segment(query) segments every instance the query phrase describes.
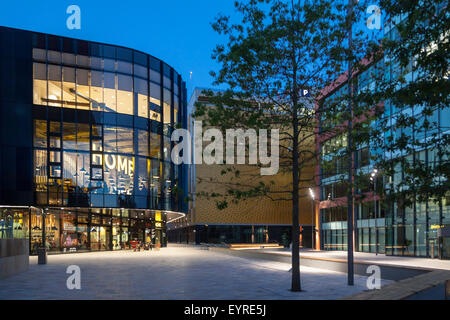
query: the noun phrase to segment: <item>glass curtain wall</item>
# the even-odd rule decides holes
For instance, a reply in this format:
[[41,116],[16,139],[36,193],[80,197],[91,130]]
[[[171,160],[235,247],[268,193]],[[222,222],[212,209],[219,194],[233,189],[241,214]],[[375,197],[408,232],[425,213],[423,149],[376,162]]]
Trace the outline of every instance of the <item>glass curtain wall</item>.
[[[169,161],[171,148],[170,135],[174,126],[182,121],[179,112],[183,96],[180,77],[172,68],[153,57],[128,49],[35,34],[33,45],[33,100],[36,110],[34,118],[34,148],[35,192],[37,204],[55,206],[74,206],[176,209],[171,192],[178,179],[173,177],[174,169]],[[67,236],[70,240],[74,237],[68,231]]]

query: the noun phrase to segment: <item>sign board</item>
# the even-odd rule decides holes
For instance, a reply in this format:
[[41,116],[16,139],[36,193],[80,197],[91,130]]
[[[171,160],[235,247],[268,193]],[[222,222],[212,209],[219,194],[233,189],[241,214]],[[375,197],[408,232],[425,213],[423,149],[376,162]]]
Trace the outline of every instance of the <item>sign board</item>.
[[155,214],[155,221],[161,221],[161,212],[160,211],[156,211]]

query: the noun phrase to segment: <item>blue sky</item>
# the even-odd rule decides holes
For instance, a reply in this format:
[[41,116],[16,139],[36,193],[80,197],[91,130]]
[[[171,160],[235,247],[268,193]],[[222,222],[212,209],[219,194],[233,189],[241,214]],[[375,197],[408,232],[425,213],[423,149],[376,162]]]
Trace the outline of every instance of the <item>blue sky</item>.
[[[146,52],[165,61],[178,71],[186,82],[189,97],[194,87],[210,87],[213,81],[208,72],[218,67],[211,58],[212,50],[221,39],[212,29],[210,24],[219,12],[229,14],[233,12],[233,0],[140,0],[136,1],[98,0],[32,0],[18,0],[14,1],[0,1],[0,25],[5,26],[42,32],[76,38],[121,45]],[[67,7],[73,4],[78,5],[81,10],[81,30],[69,30],[66,26],[66,21],[69,16],[66,12]],[[188,78],[192,70],[192,80]]]
[[[216,44],[224,40],[216,33],[212,29],[210,24],[218,13],[232,15],[234,11],[234,0],[135,0],[131,1],[105,0],[21,0],[9,1],[3,0],[0,4],[0,25],[94,41],[120,45],[143,51],[162,59],[176,69],[187,83],[188,99],[195,87],[212,87],[212,79],[208,73],[212,70],[217,70],[218,66],[211,58],[212,51]],[[67,7],[73,4],[78,5],[81,10],[81,30],[69,30],[66,26],[66,20],[70,15],[66,13]]]

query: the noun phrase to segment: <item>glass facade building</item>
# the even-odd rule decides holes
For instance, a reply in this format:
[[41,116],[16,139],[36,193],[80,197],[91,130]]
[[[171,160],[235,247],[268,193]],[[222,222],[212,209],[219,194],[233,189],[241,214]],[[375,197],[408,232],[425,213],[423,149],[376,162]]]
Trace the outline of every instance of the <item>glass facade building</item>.
[[[411,207],[403,206],[401,199],[388,204],[378,197],[373,197],[373,187],[366,190],[356,190],[355,193],[372,193],[364,202],[355,202],[354,208],[355,226],[355,250],[362,252],[377,252],[388,255],[424,257],[450,259],[450,237],[444,236],[450,229],[450,190],[438,203],[432,199],[425,202],[414,201]],[[333,165],[326,167],[319,166],[317,170],[320,188],[320,203],[319,207],[321,248],[325,250],[347,250],[347,214],[346,195],[347,159],[337,156],[341,148],[345,148],[347,139],[345,135],[323,138],[319,134],[317,142],[322,159]],[[450,126],[450,108],[437,109],[430,115],[424,115],[420,106],[396,106],[390,101],[383,101],[384,107],[383,117],[387,118],[391,126],[385,138],[389,136],[399,137],[402,130],[409,130],[406,135],[415,136],[415,139],[427,139],[427,134],[438,132],[442,134],[448,133]],[[394,83],[402,73],[407,82],[421,76],[410,69],[403,70],[398,63],[385,64],[383,60],[367,65],[366,70],[354,76],[357,84],[356,91],[370,90],[376,86],[376,80],[382,76]],[[413,128],[399,129],[395,126],[396,118],[403,113],[414,115],[419,120],[437,124],[431,131],[417,132]],[[376,151],[363,144],[353,156],[353,167],[360,173],[366,173],[368,177],[374,169],[369,156]],[[401,155],[412,161],[421,162],[425,166],[432,166],[435,161],[440,161],[436,148],[431,145],[426,149],[417,151],[413,154]],[[399,166],[392,177],[377,177],[377,189],[375,194],[380,194],[381,188],[387,188],[391,184],[399,183],[405,177],[405,173]],[[347,84],[338,87],[334,87],[321,103],[326,105],[327,99],[339,100],[340,96],[348,92]],[[400,36],[393,24],[385,27],[385,36],[394,39]]]
[[166,222],[183,215],[185,208],[183,192],[185,181],[185,167],[171,164],[171,134],[175,127],[186,127],[186,87],[180,75],[166,63],[145,53],[122,47],[1,27],[0,32],[1,66],[0,99],[2,126],[1,140],[0,225],[2,237],[19,235],[17,228],[21,228],[23,235],[30,238],[30,249],[44,245],[51,251],[62,252],[85,250],[110,250],[128,247],[130,240],[166,244]]

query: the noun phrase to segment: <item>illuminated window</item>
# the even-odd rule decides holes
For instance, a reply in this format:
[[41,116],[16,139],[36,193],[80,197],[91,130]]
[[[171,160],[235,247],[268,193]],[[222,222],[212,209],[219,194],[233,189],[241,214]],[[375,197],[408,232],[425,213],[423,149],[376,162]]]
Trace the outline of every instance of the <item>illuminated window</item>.
[[89,174],[90,176],[90,164],[89,153],[82,153],[78,152],[77,155],[77,171],[76,175],[77,179],[77,185],[81,188],[87,188],[89,185],[90,179]]
[[117,151],[121,153],[126,153],[133,154],[134,149],[133,146],[133,129],[129,128],[119,127],[117,127]]
[[138,130],[138,151],[139,155],[145,156],[149,156],[149,150],[148,131],[142,130]]
[[147,118],[148,116],[149,107],[148,92],[148,85],[147,81],[137,78],[135,78],[135,90],[138,94],[138,116]]
[[150,111],[149,118],[152,120],[160,122],[161,120],[161,114],[158,112],[151,110]]
[[34,152],[35,174],[35,185],[36,191],[46,191],[47,189],[47,151],[45,150],[35,150]]
[[49,154],[49,159],[51,163],[53,163],[51,162],[57,163],[61,162],[61,153],[58,151],[50,151]]
[[102,72],[96,71],[91,71],[91,82],[90,93],[92,108],[93,111],[103,111],[104,107],[103,84],[103,76]]
[[164,90],[164,103],[163,110],[164,114],[163,115],[164,123],[171,123],[171,94],[169,90],[165,89]]
[[147,159],[145,158],[140,157],[136,159],[138,163],[137,178],[137,189],[135,193],[137,195],[141,195],[145,196],[148,192],[149,172],[147,164]]
[[71,123],[65,122],[63,124],[63,148],[65,149],[76,150],[76,127],[75,123]]
[[57,107],[61,107],[62,98],[61,75],[61,67],[59,66],[52,65],[48,65],[48,105],[50,106]]
[[115,112],[116,110],[116,97],[115,74],[105,72],[104,75],[104,93],[105,111],[110,112]]
[[34,147],[39,147],[46,148],[47,146],[47,122],[44,120],[35,120],[34,123]]
[[76,106],[75,85],[75,68],[64,67],[62,68],[63,72],[63,107],[70,108],[75,108]]
[[105,181],[105,193],[110,194],[117,194],[117,166],[116,162],[117,160],[116,155],[106,154],[104,154],[105,158],[104,183]]
[[104,148],[105,152],[113,152],[113,153],[117,152],[117,143],[116,128],[111,126],[104,126]]
[[118,80],[117,103],[117,112],[119,113],[133,115],[133,106],[132,83],[132,77],[123,75],[118,75]]
[[174,122],[175,124],[178,123],[179,119],[178,118],[179,102],[179,97],[176,95],[174,95]]
[[161,145],[161,137],[159,134],[151,132],[150,149],[150,156],[154,158],[160,159],[161,157],[160,147]]
[[33,66],[33,103],[37,105],[47,105],[47,75],[46,64],[34,63]]
[[79,123],[77,127],[77,150],[82,151],[89,151],[90,131],[89,124],[85,124]]
[[170,138],[166,136],[164,136],[164,148],[163,146],[164,158],[165,160],[169,160],[170,159],[170,155],[171,143]]
[[82,109],[89,110],[90,103],[89,100],[90,96],[89,79],[89,71],[82,69],[77,69],[76,74],[76,91],[77,107],[78,109]]

